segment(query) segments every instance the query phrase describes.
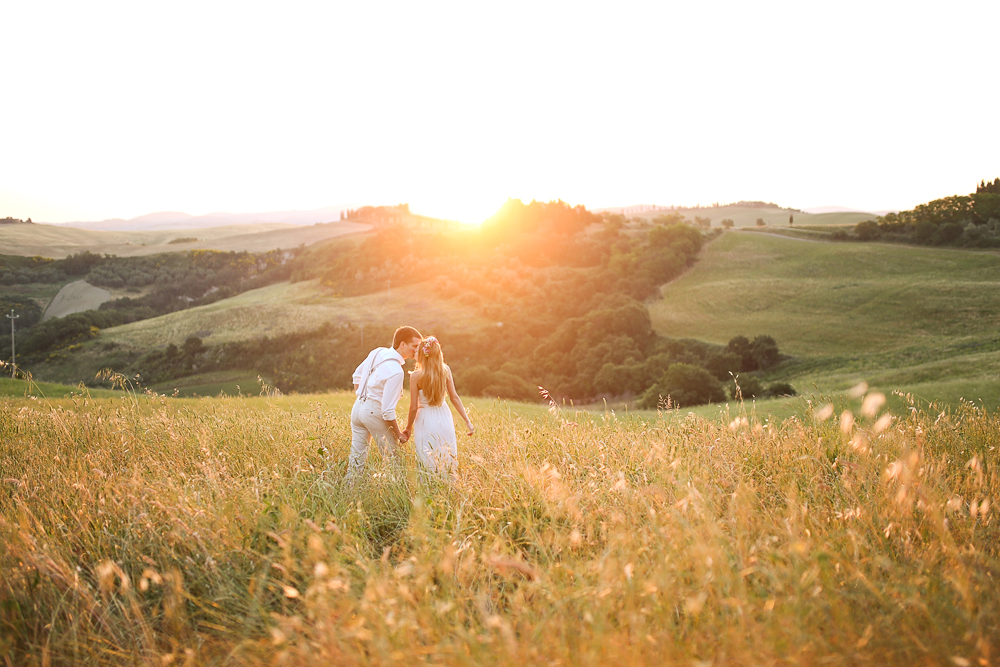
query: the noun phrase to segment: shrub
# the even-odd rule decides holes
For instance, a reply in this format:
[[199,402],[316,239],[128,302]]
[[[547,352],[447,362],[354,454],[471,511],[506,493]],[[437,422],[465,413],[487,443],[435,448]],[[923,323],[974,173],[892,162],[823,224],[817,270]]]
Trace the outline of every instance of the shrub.
[[725,394],[719,382],[704,368],[688,364],[678,363],[672,365],[662,378],[645,392],[640,402],[641,407],[656,408],[661,398],[665,399],[669,396],[675,404],[682,407],[724,401]]
[[855,233],[859,240],[864,241],[869,241],[874,240],[880,237],[882,233],[879,224],[874,221],[865,221],[855,225]]
[[792,385],[786,382],[776,382],[768,386],[764,394],[767,397],[773,397],[796,396],[797,392]]

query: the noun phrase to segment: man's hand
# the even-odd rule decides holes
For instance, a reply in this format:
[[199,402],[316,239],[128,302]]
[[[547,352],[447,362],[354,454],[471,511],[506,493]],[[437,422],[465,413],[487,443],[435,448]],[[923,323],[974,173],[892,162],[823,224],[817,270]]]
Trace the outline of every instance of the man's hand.
[[401,433],[399,442],[404,443],[408,441],[411,434],[409,430],[408,429],[404,429]]
[[398,427],[398,423],[394,420],[386,420],[386,425],[392,433],[395,438],[399,444],[406,442],[408,436],[405,432],[401,432]]

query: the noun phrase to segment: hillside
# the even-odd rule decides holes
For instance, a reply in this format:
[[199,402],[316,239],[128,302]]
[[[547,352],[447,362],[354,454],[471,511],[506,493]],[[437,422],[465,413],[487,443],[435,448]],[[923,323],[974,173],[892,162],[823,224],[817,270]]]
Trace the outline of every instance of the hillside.
[[662,288],[662,299],[649,303],[652,322],[660,334],[723,342],[736,335],[769,332],[794,359],[782,368],[795,385],[806,388],[814,385],[821,391],[841,390],[863,380],[889,390],[912,391],[926,398],[952,401],[982,398],[997,408],[1000,374],[1000,255],[955,250],[874,244],[817,243],[768,234],[728,233],[706,247],[699,262],[685,275]]
[[[403,322],[445,337],[461,383],[475,392],[529,399],[538,383],[572,400],[632,400],[644,397],[674,364],[701,366],[731,390],[730,370],[765,383],[789,383],[802,394],[839,392],[864,380],[886,392],[903,389],[929,400],[983,399],[990,407],[1000,405],[1000,289],[1000,256],[948,249],[860,243],[819,243],[772,234],[732,231],[706,244],[691,267],[698,246],[691,227],[622,222],[553,204],[536,209],[516,203],[507,224],[442,236],[396,229],[315,246],[287,267],[293,278],[168,314],[110,328],[35,365],[37,378],[75,382],[92,377],[102,364],[137,373],[161,389],[182,384],[214,386],[272,373],[283,391],[342,387],[356,356]],[[772,339],[786,358],[779,366],[730,367],[735,349],[726,347],[737,336]],[[543,215],[533,232],[527,215]],[[656,285],[680,275],[657,292]],[[662,262],[680,247],[684,253]]]
[[101,231],[161,230],[197,229],[221,226],[244,225],[254,225],[264,223],[278,223],[296,226],[303,226],[330,222],[341,218],[341,213],[345,207],[325,207],[312,210],[294,210],[248,213],[236,213],[218,212],[201,215],[193,215],[176,211],[162,211],[143,215],[129,219],[109,219],[98,221],[83,221],[64,223],[57,223],[62,226]]
[[281,283],[250,291],[231,298],[106,330],[102,335],[102,340],[139,349],[151,349],[172,343],[181,344],[187,336],[197,335],[213,343],[237,341],[264,335],[272,336],[312,330],[327,322],[341,324],[363,322],[372,327],[395,326],[400,322],[416,322],[416,326],[432,331],[443,326],[452,327],[460,322],[469,327],[480,327],[486,322],[473,311],[457,302],[433,296],[428,290],[413,286],[354,297],[339,297],[313,280],[295,283]]
[[[180,229],[141,231],[99,231],[52,225],[0,225],[0,246],[5,254],[13,255],[61,258],[84,251],[102,255],[111,254],[124,257],[199,249],[260,252],[281,248],[285,249],[314,244],[334,237],[366,231],[371,226],[352,222],[340,221],[331,223],[300,226],[278,223],[236,225],[190,229]],[[181,243],[171,243],[177,239],[197,239]]]
[[448,358],[458,364],[464,385],[476,394],[533,399],[542,385],[568,400],[596,401],[600,396],[645,395],[655,408],[660,374],[675,361],[684,377],[698,376],[685,404],[704,403],[700,386],[711,397],[725,398],[722,372],[750,363],[773,364],[779,355],[773,341],[765,340],[742,358],[730,353],[717,359],[717,346],[679,343],[656,337],[641,301],[693,262],[706,237],[692,226],[672,221],[626,232],[618,219],[607,219],[561,202],[524,204],[512,199],[482,228],[432,229],[399,225],[294,252],[253,257],[211,253],[167,254],[152,259],[75,256],[60,263],[15,257],[37,265],[33,270],[8,259],[7,281],[85,273],[91,285],[154,287],[149,293],[103,303],[101,309],[42,323],[24,334],[20,360],[41,379],[88,380],[99,363],[157,386],[196,374],[248,371],[270,376],[281,391],[315,391],[350,386],[350,373],[375,341],[384,343],[398,324],[407,323],[448,339]]
[[[719,207],[688,208],[677,211],[690,221],[694,221],[695,217],[710,218],[712,227],[720,227],[722,219],[732,219],[735,227],[756,227],[756,220],[761,217],[767,225],[788,227],[790,215],[794,216],[793,226],[832,225],[852,225],[863,221],[876,219],[874,214],[848,211],[813,214],[781,208],[762,208],[728,205]],[[652,220],[671,211],[651,211],[629,215],[630,218],[640,218]]]

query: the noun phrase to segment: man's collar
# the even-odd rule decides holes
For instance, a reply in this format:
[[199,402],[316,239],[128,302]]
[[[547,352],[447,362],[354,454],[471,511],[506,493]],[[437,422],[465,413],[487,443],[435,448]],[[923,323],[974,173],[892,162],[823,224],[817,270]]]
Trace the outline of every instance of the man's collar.
[[396,349],[392,348],[387,348],[394,359],[395,358],[401,365],[405,365],[405,359],[399,353]]

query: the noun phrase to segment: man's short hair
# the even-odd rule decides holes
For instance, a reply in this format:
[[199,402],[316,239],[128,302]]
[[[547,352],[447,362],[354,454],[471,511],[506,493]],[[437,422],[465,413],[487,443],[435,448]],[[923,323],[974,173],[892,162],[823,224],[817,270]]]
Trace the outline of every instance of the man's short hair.
[[420,339],[424,338],[419,331],[412,327],[404,326],[399,328],[394,332],[393,343],[393,349],[398,349],[401,342],[408,342],[415,337]]

